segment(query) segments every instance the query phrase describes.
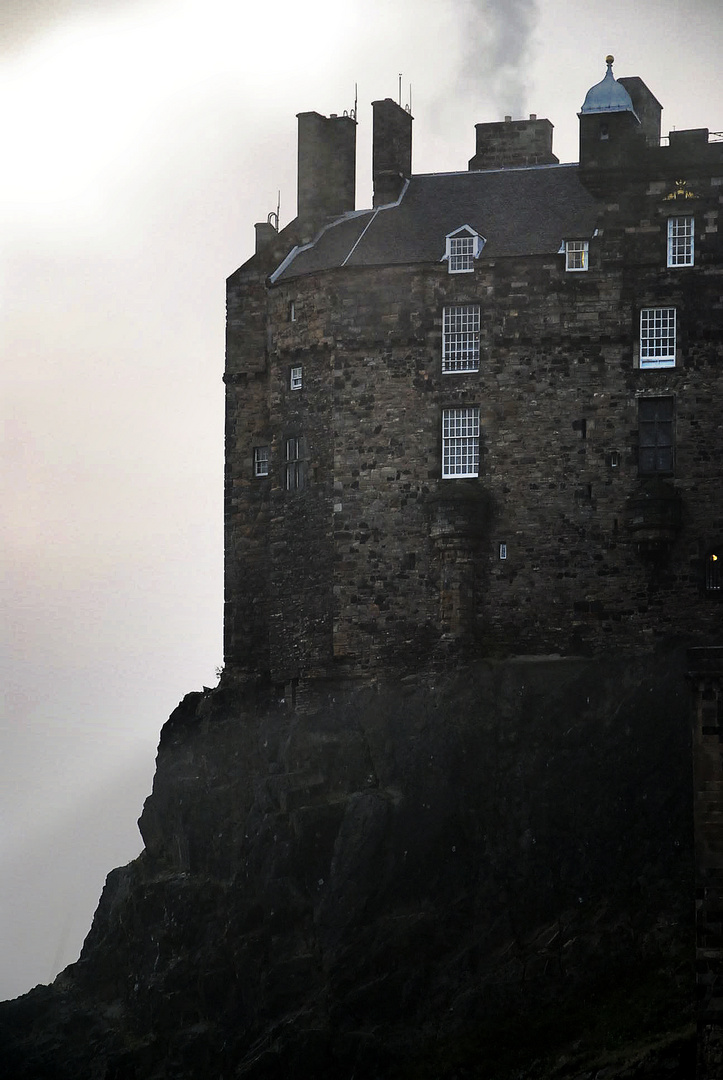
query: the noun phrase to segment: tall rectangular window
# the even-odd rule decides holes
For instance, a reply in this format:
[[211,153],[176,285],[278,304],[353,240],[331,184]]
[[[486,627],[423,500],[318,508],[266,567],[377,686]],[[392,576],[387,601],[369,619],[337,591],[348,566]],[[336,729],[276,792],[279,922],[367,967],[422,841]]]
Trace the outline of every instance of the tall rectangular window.
[[446,373],[474,371],[479,370],[480,342],[480,305],[458,305],[443,308],[442,371]]
[[694,216],[680,216],[668,218],[667,255],[667,267],[691,266],[694,264]]
[[259,446],[254,448],[254,476],[260,477],[269,475],[270,453],[270,448],[267,446]]
[[643,308],[640,314],[640,368],[675,366],[676,338],[676,309],[671,307]]
[[588,270],[588,258],[589,242],[586,240],[569,240],[565,242],[566,271],[575,271],[579,272]]
[[671,395],[664,397],[646,397],[638,399],[638,416],[639,438],[638,470],[641,475],[671,475],[674,470],[674,399]]
[[300,437],[293,437],[286,440],[285,463],[285,484],[286,490],[291,491],[299,490],[304,487],[305,475],[304,448],[304,440]]
[[479,446],[480,422],[478,405],[444,409],[442,415],[442,477],[477,477],[479,473]]

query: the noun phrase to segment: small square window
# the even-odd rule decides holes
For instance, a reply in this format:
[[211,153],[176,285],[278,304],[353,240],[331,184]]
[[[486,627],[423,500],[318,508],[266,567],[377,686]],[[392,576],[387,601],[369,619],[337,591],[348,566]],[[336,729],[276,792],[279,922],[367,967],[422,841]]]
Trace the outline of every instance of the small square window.
[[676,349],[676,309],[671,307],[642,309],[640,315],[640,367],[645,368],[674,366]]
[[690,216],[668,218],[667,257],[667,267],[691,266],[694,264],[694,218]]
[[295,366],[290,368],[290,390],[297,391],[302,389],[303,377],[303,370],[302,366]]
[[442,477],[477,477],[479,473],[479,453],[480,413],[479,406],[444,409],[442,415]]
[[447,373],[477,371],[479,367],[480,345],[480,305],[459,305],[443,308],[442,372]]
[[254,448],[254,476],[259,477],[269,475],[270,454],[270,450],[269,446],[260,446]]
[[574,271],[578,272],[587,271],[589,267],[589,242],[586,240],[569,240],[565,242],[566,271]]
[[507,560],[507,543],[499,543],[499,560]]

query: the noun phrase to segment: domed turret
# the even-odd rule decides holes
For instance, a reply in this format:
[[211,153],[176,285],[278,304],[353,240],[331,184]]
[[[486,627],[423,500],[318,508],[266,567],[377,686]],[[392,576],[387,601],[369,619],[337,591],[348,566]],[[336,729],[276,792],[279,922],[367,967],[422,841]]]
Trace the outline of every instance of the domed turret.
[[587,92],[582,108],[578,115],[580,126],[580,166],[586,170],[614,170],[622,167],[639,153],[641,136],[645,145],[645,135],[641,133],[641,122],[625,83],[614,78],[612,70],[613,55],[606,56],[607,70],[604,78]]
[[624,86],[613,77],[612,66],[615,58],[611,55],[606,56],[607,70],[603,79],[588,90],[580,114],[593,114],[629,112],[636,116],[632,100]]

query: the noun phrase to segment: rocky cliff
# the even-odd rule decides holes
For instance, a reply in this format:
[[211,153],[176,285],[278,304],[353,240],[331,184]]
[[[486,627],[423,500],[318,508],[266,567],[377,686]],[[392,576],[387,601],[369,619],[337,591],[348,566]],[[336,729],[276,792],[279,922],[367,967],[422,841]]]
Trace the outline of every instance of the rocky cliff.
[[445,675],[369,685],[317,683],[292,705],[223,677],[217,690],[187,695],[162,730],[153,790],[139,822],[146,849],[135,862],[110,874],[80,958],[54,982],[0,1007],[0,1060],[7,1078],[42,1080],[301,1080],[307,1078],[450,1080],[454,1078],[689,1077],[693,1070],[693,866],[689,705],[682,650],[646,658],[530,659],[460,664]]

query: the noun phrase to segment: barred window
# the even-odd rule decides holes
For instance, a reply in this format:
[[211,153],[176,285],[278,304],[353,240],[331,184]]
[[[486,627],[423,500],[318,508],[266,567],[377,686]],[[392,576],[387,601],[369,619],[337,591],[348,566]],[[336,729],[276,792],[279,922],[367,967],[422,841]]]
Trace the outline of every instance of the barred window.
[[480,305],[460,305],[443,308],[442,371],[448,373],[456,372],[477,371],[479,367],[480,343]]
[[694,264],[694,219],[691,215],[668,218],[667,257],[667,267],[691,266]]
[[291,437],[286,440],[285,467],[285,486],[287,491],[301,490],[305,485],[305,454],[304,439],[300,437]]
[[480,423],[478,405],[465,407],[444,409],[442,415],[442,477],[476,477],[479,473],[479,445]]
[[270,455],[270,450],[269,446],[259,446],[254,448],[254,476],[260,477],[269,475]]
[[565,242],[566,271],[575,271],[579,272],[588,270],[588,256],[589,242],[586,240],[569,240]]
[[640,317],[640,368],[674,366],[676,345],[676,309],[671,307],[641,309]]
[[449,249],[448,270],[450,274],[470,271],[474,269],[475,245],[475,237],[467,234],[449,238]]
[[674,470],[674,399],[671,395],[664,397],[646,397],[638,399],[639,451],[638,460],[638,470],[641,475],[671,475]]

